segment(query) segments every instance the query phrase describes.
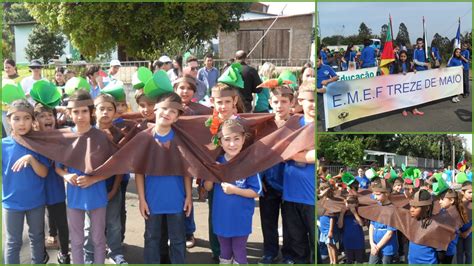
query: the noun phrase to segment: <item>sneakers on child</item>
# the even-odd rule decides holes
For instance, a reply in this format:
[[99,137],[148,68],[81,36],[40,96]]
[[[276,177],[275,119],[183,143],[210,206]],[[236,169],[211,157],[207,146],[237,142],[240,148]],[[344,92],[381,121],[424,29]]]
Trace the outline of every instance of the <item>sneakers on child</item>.
[[116,264],[127,264],[129,263],[125,260],[123,255],[118,255],[112,258],[112,259],[115,263]]
[[63,254],[60,252],[58,252],[57,256],[57,260],[59,264],[71,264],[71,262],[70,255],[68,254]]
[[274,264],[276,262],[277,258],[273,256],[270,256],[266,255],[264,256],[259,260],[258,264]]
[[186,246],[187,248],[191,248],[195,246],[195,239],[193,234],[189,235],[187,235],[186,238]]
[[50,257],[49,256],[49,255],[46,250],[44,251],[43,264],[47,264],[47,262],[48,262]]

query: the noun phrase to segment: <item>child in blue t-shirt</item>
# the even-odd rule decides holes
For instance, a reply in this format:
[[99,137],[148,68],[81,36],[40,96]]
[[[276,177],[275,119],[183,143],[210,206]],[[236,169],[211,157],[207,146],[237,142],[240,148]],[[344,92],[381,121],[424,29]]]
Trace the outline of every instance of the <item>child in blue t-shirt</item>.
[[[315,245],[315,225],[316,223],[314,214],[315,210],[315,149],[303,151],[296,154],[286,163],[283,176],[283,208],[286,219],[291,226],[288,226],[289,252],[294,263],[314,263]],[[308,126],[314,123],[315,113],[315,87],[314,81],[306,81],[299,87],[298,102],[302,107],[304,115],[299,120],[301,127]]]
[[27,221],[31,250],[31,264],[43,264],[47,262],[44,250],[44,219],[46,199],[45,186],[45,178],[48,174],[48,160],[44,157],[22,146],[15,140],[14,136],[21,136],[25,135],[31,131],[34,117],[33,112],[33,108],[29,102],[23,99],[14,101],[10,106],[6,115],[12,130],[11,136],[2,139],[2,193],[3,215],[6,234],[4,264],[20,264],[20,252],[22,245],[23,229],[25,216]]
[[[397,229],[393,227],[375,221],[371,221],[369,228],[369,236],[370,250],[369,264],[380,264],[381,262],[384,264],[391,264],[394,256],[398,249]],[[381,179],[373,184],[372,187],[373,195],[379,204],[383,206],[391,204],[388,197],[391,189],[389,183],[385,179]]]
[[[156,176],[152,175],[136,174],[135,178],[139,199],[139,206],[140,212],[145,220],[145,232],[144,261],[148,264],[160,264],[162,254],[160,245],[164,226],[165,219],[170,243],[170,261],[174,264],[185,264],[186,243],[185,230],[185,217],[190,215],[192,207],[192,181],[191,177],[183,176]],[[160,96],[158,102],[155,106],[156,123],[153,131],[153,137],[159,142],[166,145],[173,141],[175,134],[172,126],[184,112],[181,99],[176,93],[170,93]]]
[[[220,246],[220,264],[247,264],[247,257],[246,246],[248,238],[252,230],[252,218],[255,207],[255,198],[259,196],[262,192],[262,186],[260,178],[257,174],[249,177],[240,179],[230,183],[224,182],[219,184],[205,181],[205,188],[209,191],[213,190],[212,220],[214,233],[217,235]],[[222,123],[218,133],[219,143],[222,147],[225,153],[219,157],[217,161],[224,164],[239,154],[244,144],[246,136],[244,128],[237,119],[229,119]]]
[[364,220],[360,217],[356,210],[358,203],[357,196],[349,195],[345,201],[346,207],[345,209],[341,210],[338,221],[338,228],[342,230],[342,241],[344,244],[344,249],[346,257],[346,264],[361,263],[361,265],[364,261],[365,253],[365,244],[363,228],[364,224]]
[[[461,228],[458,242],[457,247],[457,264],[472,264],[472,218],[468,223],[464,224]],[[467,210],[472,203],[472,182],[466,180],[462,185],[463,203],[466,207]]]
[[[453,53],[447,64],[447,67],[452,67],[463,66],[463,61],[460,48],[455,48],[457,49],[454,49]],[[452,98],[452,102],[456,103],[460,101],[459,96],[458,97],[457,95]],[[468,75],[470,74],[468,73],[467,73]],[[463,73],[464,75],[464,72]]]
[[[433,199],[430,193],[426,190],[422,189],[415,194],[410,202],[410,214],[412,218],[416,219],[422,223],[422,228],[427,228],[431,222],[431,218],[433,209]],[[414,243],[415,242],[410,241],[408,251],[408,264],[438,264],[438,260],[437,256],[436,249],[432,247]]]
[[429,65],[430,65],[427,61],[427,56],[425,53],[424,46],[425,44],[422,38],[417,38],[416,45],[417,43],[417,48],[415,49],[413,57],[413,61],[415,65],[415,70],[420,71],[428,70]]
[[[88,176],[82,171],[69,166],[57,163],[55,169],[57,174],[64,178],[67,183],[66,193],[67,203],[67,213],[71,244],[72,259],[74,264],[84,264],[85,224],[85,216],[87,212],[90,218],[90,225],[91,237],[94,248],[94,264],[103,264],[105,260],[105,253],[106,241],[105,234],[107,194],[105,181],[106,177],[98,176]],[[81,134],[85,134],[91,130],[98,131],[98,129],[92,127],[94,105],[90,95],[87,91],[81,90],[77,90],[70,98],[68,104],[68,109],[75,126],[69,130]],[[104,133],[102,133],[103,141],[108,140]]]
[[[54,239],[53,244],[57,238],[59,239],[60,251],[57,256],[58,262],[61,264],[70,264],[69,245],[69,231],[67,222],[66,207],[66,197],[65,192],[64,179],[55,172],[53,164],[50,162],[48,174],[45,181],[46,201],[46,206],[48,211],[49,229],[49,234],[52,239]],[[56,127],[55,111],[47,106],[37,102],[34,109],[35,120],[39,131],[53,131]]]

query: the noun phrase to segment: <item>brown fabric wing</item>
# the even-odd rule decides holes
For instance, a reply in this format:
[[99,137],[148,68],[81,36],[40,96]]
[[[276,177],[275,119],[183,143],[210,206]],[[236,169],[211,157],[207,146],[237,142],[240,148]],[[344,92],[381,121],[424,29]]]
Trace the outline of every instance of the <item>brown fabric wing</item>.
[[213,111],[211,110],[213,109],[198,103],[192,102],[187,105],[185,105],[184,110],[185,108],[183,116],[203,115],[211,115]]
[[87,174],[91,174],[93,170],[101,165],[111,156],[116,152],[118,148],[109,138],[105,133],[93,127],[89,131],[83,134],[72,133],[69,128],[46,132],[32,131],[26,135],[22,136],[13,136],[17,142],[26,147],[37,152],[54,161],[59,162],[65,165],[82,171]]

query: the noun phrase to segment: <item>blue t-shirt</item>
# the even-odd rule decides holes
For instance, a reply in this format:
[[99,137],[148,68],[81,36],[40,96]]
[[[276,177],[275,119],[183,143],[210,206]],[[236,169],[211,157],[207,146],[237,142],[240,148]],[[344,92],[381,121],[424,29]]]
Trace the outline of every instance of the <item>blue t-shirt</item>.
[[[150,210],[151,214],[174,214],[183,212],[183,209],[186,196],[183,176],[158,176],[146,175],[145,180],[145,195],[146,201]],[[160,136],[156,134],[154,136],[159,142],[164,143],[172,140],[175,134],[172,129],[166,136]]]
[[[213,197],[212,216],[213,230],[216,235],[223,237],[236,237],[249,235],[252,231],[252,217],[254,213],[255,205],[255,198],[248,198],[233,194],[229,195],[224,193],[221,184],[214,184],[213,189]],[[257,174],[249,177],[232,182],[230,183],[242,189],[251,189],[257,193],[262,194],[262,186],[260,178]],[[224,156],[220,156],[217,161],[221,163],[226,163]]]
[[[283,182],[283,199],[286,201],[305,204],[315,206],[315,163],[299,163],[291,160],[287,161],[284,169]],[[303,116],[299,121],[301,126],[304,126],[306,123]]]
[[[426,63],[425,51],[422,47],[422,49],[416,49],[414,52],[414,61],[418,61],[420,63]],[[415,69],[418,71],[423,71],[428,69],[427,66],[422,66],[415,63]]]
[[436,60],[437,59],[439,61],[441,60],[441,56],[439,52],[439,49],[435,47],[431,47],[431,51],[434,55]]
[[11,168],[17,160],[26,155],[31,154],[38,161],[46,166],[50,165],[48,159],[43,156],[20,145],[10,136],[2,139],[2,199],[3,207],[10,210],[15,210],[22,211],[34,209],[46,204],[45,179],[37,175],[30,165],[18,172],[13,172]]
[[359,177],[361,176],[356,176],[355,178],[359,183],[359,188],[366,189],[368,189],[370,185],[370,183],[371,183],[369,179],[365,176]]
[[58,203],[65,202],[66,198],[64,179],[56,173],[54,167],[50,166],[52,167],[49,167],[48,174],[45,180],[46,202],[47,205],[53,205]]
[[[472,220],[469,221],[469,222],[465,224],[460,228],[460,232],[465,232],[470,228],[472,227]],[[473,233],[471,232],[468,236],[469,236]]]
[[343,231],[342,237],[342,241],[344,244],[344,248],[347,250],[361,249],[365,249],[365,244],[363,228],[359,225],[354,215],[352,213],[344,216],[344,224],[342,229]]
[[333,233],[334,237],[338,232],[337,221],[337,217],[335,216],[324,215],[319,217],[320,227],[321,234],[322,233],[326,235],[329,233],[330,227],[331,219],[334,219]]
[[327,53],[325,51],[321,50],[320,49],[320,53],[323,64],[327,65],[329,64],[328,59]]
[[283,175],[284,171],[285,163],[278,163],[272,167],[260,173],[261,177],[265,178],[266,183],[276,190],[280,192],[283,192]]
[[449,63],[448,61],[447,67],[463,66],[463,62],[462,60],[455,57],[451,57],[453,58],[450,58]]
[[374,48],[369,46],[367,46],[363,48],[360,59],[362,62],[361,68],[375,67],[376,65],[376,52]]
[[384,235],[389,231],[393,231],[392,237],[390,239],[387,243],[383,246],[381,251],[383,255],[394,255],[397,250],[398,250],[397,229],[393,227],[379,223],[375,221],[371,221],[371,225],[372,224],[374,228],[373,235],[373,240],[376,244],[380,242]]
[[317,88],[322,88],[322,84],[320,83],[324,80],[327,80],[337,75],[335,71],[329,66],[327,65],[321,65],[317,70]]
[[423,245],[415,244],[416,243],[410,241],[409,244],[408,259],[408,263],[411,264],[425,264],[427,265],[438,264],[437,253],[435,248]]
[[450,242],[446,251],[446,256],[452,256],[456,255],[457,247],[457,243],[459,239],[459,233],[457,230],[456,234],[455,239],[454,239]]
[[197,78],[205,84],[208,89],[212,88],[217,82],[218,76],[219,78],[219,71],[214,67],[212,67],[209,71],[206,67],[202,67],[198,72]]
[[[462,50],[461,53],[462,56],[469,61],[470,59],[470,54],[469,50],[465,49],[467,50]],[[470,67],[470,63],[468,62],[466,62],[462,61],[464,68],[465,71],[468,71]]]

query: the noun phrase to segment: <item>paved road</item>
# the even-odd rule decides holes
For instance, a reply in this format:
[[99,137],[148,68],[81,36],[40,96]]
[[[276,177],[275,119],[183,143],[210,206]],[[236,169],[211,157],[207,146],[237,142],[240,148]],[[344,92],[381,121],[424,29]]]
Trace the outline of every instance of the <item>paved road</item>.
[[[450,98],[440,100],[425,104],[418,108],[425,113],[423,116],[415,116],[410,113],[407,117],[403,117],[400,110],[390,112],[364,118],[341,125],[341,131],[346,132],[471,132],[472,126],[472,96],[465,98],[460,97],[460,103],[452,103]],[[318,126],[318,132],[322,132],[322,128],[320,124]],[[472,82],[470,82],[471,90],[472,92]]]
[[[144,231],[144,220],[141,216],[138,209],[138,199],[134,182],[131,178],[127,193],[127,210],[128,210],[126,235],[124,249],[125,257],[129,263],[135,263],[133,264],[143,263],[143,249],[144,241],[143,237]],[[194,189],[195,199],[194,205],[195,211],[195,220],[197,229],[195,233],[196,241],[196,246],[188,250],[186,262],[193,264],[210,264],[214,263],[211,257],[208,240],[208,202],[198,202],[196,189]],[[247,248],[249,263],[257,263],[262,255],[263,241],[258,204],[258,200],[253,219],[253,231],[249,238]],[[24,232],[23,241],[23,246],[21,252],[21,264],[30,264],[30,254],[29,241],[27,236],[27,232]],[[57,250],[47,250],[50,257],[49,264],[57,263],[56,258]],[[4,227],[2,229],[2,239],[5,239]],[[106,264],[113,264],[112,260],[106,260]],[[2,246],[2,255],[3,253],[3,241]],[[27,230],[26,223],[24,229]]]

